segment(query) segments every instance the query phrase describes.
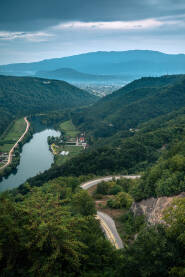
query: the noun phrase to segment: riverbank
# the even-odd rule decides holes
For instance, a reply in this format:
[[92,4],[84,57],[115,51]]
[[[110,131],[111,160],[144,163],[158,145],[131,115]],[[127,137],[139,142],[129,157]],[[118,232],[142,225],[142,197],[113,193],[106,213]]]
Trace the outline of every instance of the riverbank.
[[73,121],[69,120],[63,122],[58,125],[58,129],[60,130],[61,134],[60,138],[48,138],[48,143],[52,152],[54,156],[55,165],[60,166],[64,164],[67,161],[79,154],[86,148],[87,144],[85,140],[85,134],[82,133],[78,130],[76,128],[72,122]]
[[[11,148],[8,154],[5,152],[1,152],[1,156],[7,156],[7,160],[5,164],[0,167],[0,178],[7,176],[12,172],[12,170],[16,168],[19,163],[20,159],[20,154],[23,144],[27,141],[32,137],[32,132],[30,129],[30,123],[27,118],[28,117],[24,117],[24,122],[26,123],[26,127],[24,131],[21,135],[13,145],[12,147],[11,145],[13,140],[13,138],[20,132],[22,125],[21,127],[22,122],[21,121],[22,119],[17,120],[12,127],[12,123],[10,128],[7,129],[9,130],[4,138],[4,145],[1,146],[1,150],[7,151],[7,149],[11,146]],[[19,127],[17,131],[16,128]]]
[[[8,190],[19,187],[22,184],[28,179],[33,177],[40,173],[41,173],[50,168],[54,161],[54,157],[49,148],[47,141],[48,136],[58,136],[61,134],[57,131],[52,129],[44,129],[41,131],[36,132],[34,124],[31,121],[31,130],[33,127],[34,132],[31,139],[27,140],[28,132],[25,137],[26,142],[23,146],[24,140],[21,143],[21,155],[19,155],[20,159],[19,163],[15,170],[11,170],[9,175],[7,178],[3,178],[0,182],[0,192]],[[13,155],[13,160],[12,164],[8,166],[5,170],[11,169],[15,161],[15,157]],[[14,150],[19,152],[17,148]]]

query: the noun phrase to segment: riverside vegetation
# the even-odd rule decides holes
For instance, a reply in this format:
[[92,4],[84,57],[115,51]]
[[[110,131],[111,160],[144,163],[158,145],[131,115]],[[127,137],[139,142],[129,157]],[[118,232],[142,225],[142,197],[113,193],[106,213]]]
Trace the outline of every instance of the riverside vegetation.
[[[48,80],[36,78],[22,77],[18,77],[0,76],[0,118],[1,116],[0,125],[0,152],[4,153],[8,153],[16,139],[24,132],[24,128],[21,117],[25,116],[34,117],[36,113],[40,115],[54,110],[57,114],[57,110],[66,109],[63,116],[67,116],[67,108],[79,106],[87,105],[96,101],[97,97],[91,95],[87,92],[77,88],[67,83],[62,81]],[[15,168],[19,162],[19,153],[22,145],[31,135],[31,128],[30,130],[24,139],[19,145],[19,149],[16,149],[14,153],[13,162],[8,167],[1,171],[0,176],[6,176]]]
[[[185,263],[184,259],[185,249],[185,224],[184,220],[185,208],[185,199],[176,199],[163,215],[164,224],[149,225],[143,217],[134,217],[129,209],[132,202],[151,197],[175,195],[185,190],[185,149],[184,145],[185,133],[185,75],[179,75],[156,78],[144,78],[137,80],[120,90],[104,98],[93,106],[64,111],[54,111],[49,114],[42,116],[42,120],[58,125],[65,121],[72,119],[74,125],[81,131],[85,131],[90,145],[89,149],[70,159],[60,166],[56,165],[42,174],[30,179],[17,189],[1,194],[0,211],[0,247],[1,271],[4,276],[86,276],[90,277],[99,276],[128,277],[185,276]],[[123,212],[119,219],[119,230],[126,246],[120,250],[115,250],[105,238],[95,217],[96,211],[94,201],[88,193],[80,189],[80,184],[94,177],[117,173],[122,174],[132,174],[141,173],[141,180],[122,180],[99,184],[94,194],[95,199],[108,196],[107,206],[113,210],[119,209]]]
[[[6,164],[6,160],[8,159],[9,153],[12,148],[25,131],[26,127],[26,124],[24,118],[20,118],[12,122],[11,123],[1,136],[0,139],[0,159],[1,157],[0,167],[1,167]],[[30,127],[28,131],[25,135],[21,141],[19,141],[18,145],[14,150],[12,155],[12,159],[11,163],[4,168],[0,170],[0,180],[1,180],[3,176],[8,176],[12,171],[12,170],[16,168],[19,163],[20,159],[20,154],[23,144],[29,140],[32,136],[32,132],[33,132],[32,128]]]
[[[71,120],[69,120],[61,123],[58,127],[61,132],[61,136],[58,138],[49,137],[48,140],[48,144],[50,145],[50,149],[54,152],[54,160],[56,165],[59,166],[63,164],[68,160],[82,152],[85,148],[78,142],[76,141],[79,139],[80,133],[74,125]],[[61,153],[65,151],[68,155],[62,155]]]

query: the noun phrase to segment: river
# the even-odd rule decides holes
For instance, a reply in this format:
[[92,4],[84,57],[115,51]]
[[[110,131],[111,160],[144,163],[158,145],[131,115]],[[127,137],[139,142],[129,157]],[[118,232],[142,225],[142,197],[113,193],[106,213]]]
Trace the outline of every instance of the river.
[[55,137],[60,136],[60,132],[53,129],[48,128],[41,131],[34,133],[32,139],[23,146],[20,158],[20,163],[15,171],[15,173],[10,174],[7,178],[3,178],[3,179],[0,183],[0,192],[10,189],[16,188],[17,187],[23,183],[29,178],[34,176],[50,168],[52,163],[53,163],[54,158],[52,153],[50,152],[49,147],[47,141],[48,136],[53,136]]

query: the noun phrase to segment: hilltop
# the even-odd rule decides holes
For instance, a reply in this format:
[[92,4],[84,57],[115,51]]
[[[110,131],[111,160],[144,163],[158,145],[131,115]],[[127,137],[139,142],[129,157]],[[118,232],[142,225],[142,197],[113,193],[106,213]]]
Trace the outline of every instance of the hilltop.
[[79,82],[90,83],[94,83],[98,82],[99,83],[121,81],[125,80],[126,77],[121,76],[107,75],[102,75],[83,73],[78,71],[71,68],[61,68],[51,71],[40,71],[36,72],[36,74],[37,76],[45,78],[62,80],[70,82]]
[[14,118],[26,115],[38,113],[47,112],[55,110],[61,110],[65,108],[77,107],[90,104],[96,101],[97,98],[87,92],[69,84],[63,81],[50,80],[38,78],[24,77],[20,77],[0,76],[0,115],[1,119],[0,126],[0,134]]

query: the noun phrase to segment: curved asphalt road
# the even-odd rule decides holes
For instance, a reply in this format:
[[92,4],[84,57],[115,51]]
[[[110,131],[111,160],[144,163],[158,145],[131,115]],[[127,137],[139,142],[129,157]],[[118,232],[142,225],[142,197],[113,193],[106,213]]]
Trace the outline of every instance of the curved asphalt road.
[[[117,231],[114,220],[108,215],[102,212],[98,211],[97,212],[97,219],[99,220],[103,230],[104,230],[106,236],[111,243],[118,249],[123,248],[123,244],[121,239]],[[134,176],[110,176],[97,179],[92,181],[88,181],[88,182],[82,184],[81,187],[82,189],[86,190],[95,185],[103,181],[111,181],[114,177],[116,180],[122,178],[133,179],[140,178],[140,175],[136,175]]]

